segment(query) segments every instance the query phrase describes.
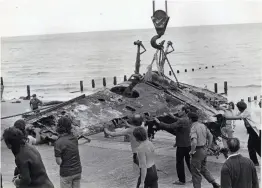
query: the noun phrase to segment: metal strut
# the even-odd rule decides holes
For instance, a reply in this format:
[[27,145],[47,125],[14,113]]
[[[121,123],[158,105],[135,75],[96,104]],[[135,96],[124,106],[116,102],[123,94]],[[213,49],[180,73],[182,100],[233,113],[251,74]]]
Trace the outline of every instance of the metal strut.
[[[143,42],[138,40],[134,42],[134,45],[137,45],[137,54],[135,66],[135,74],[139,74],[140,67],[140,63],[141,59],[140,61],[141,54],[143,54],[146,50],[143,44],[141,43]],[[140,47],[142,47],[144,51],[140,52]]]

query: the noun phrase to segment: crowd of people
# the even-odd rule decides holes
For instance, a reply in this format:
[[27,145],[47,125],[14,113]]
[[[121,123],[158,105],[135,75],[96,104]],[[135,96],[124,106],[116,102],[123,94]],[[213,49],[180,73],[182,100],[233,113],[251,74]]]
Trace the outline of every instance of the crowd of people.
[[[194,188],[201,188],[202,175],[214,188],[259,188],[259,183],[255,166],[259,165],[256,153],[260,156],[261,136],[260,124],[256,124],[252,116],[245,103],[241,101],[236,104],[239,111],[237,115],[233,115],[234,103],[229,103],[229,108],[220,108],[225,111],[224,116],[227,120],[224,132],[228,135],[228,139],[223,142],[229,154],[222,168],[220,185],[215,179],[209,171],[207,167],[207,159],[208,151],[212,144],[213,136],[207,127],[203,123],[199,122],[197,113],[190,111],[184,107],[177,118],[171,114],[169,115],[177,121],[171,124],[167,124],[156,119],[156,126],[169,132],[176,131],[176,167],[178,179],[173,183],[177,185],[186,185],[186,180],[184,164],[184,158],[193,179],[188,182],[192,183]],[[26,129],[26,124],[24,120],[19,120],[14,123],[14,126],[5,130],[3,134],[3,138],[7,146],[15,156],[16,170],[15,168],[13,182],[16,187],[23,188],[53,188],[54,186],[48,176],[40,154],[33,145],[39,142],[39,136],[37,132],[35,138],[27,134]],[[110,131],[106,125],[104,129],[105,133],[111,136],[129,136],[133,157],[133,163],[139,167],[140,171],[138,175],[137,188],[158,188],[158,176],[155,161],[155,151],[153,143],[148,140],[147,131],[143,124],[144,119],[141,115],[135,114],[125,123],[127,128],[121,131]],[[78,137],[72,134],[72,122],[68,117],[64,116],[59,119],[57,126],[57,132],[59,135],[54,145],[54,155],[56,162],[60,167],[60,188],[79,188],[81,179],[82,169],[78,146]],[[248,143],[248,148],[250,159],[244,157],[239,153],[240,145],[239,139],[233,137],[234,123],[235,120],[243,120],[249,136]]]

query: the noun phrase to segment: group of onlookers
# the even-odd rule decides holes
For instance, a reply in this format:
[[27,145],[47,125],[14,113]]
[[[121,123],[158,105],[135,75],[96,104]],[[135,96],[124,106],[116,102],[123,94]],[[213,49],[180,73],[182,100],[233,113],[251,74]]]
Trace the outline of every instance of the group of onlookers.
[[[229,155],[221,170],[221,187],[224,188],[258,188],[259,184],[255,166],[259,165],[257,158],[256,153],[260,155],[261,133],[247,108],[245,102],[238,102],[237,107],[240,113],[236,115],[228,112],[235,106],[231,103],[229,109],[225,109],[224,117],[228,120],[225,127],[225,132],[229,137],[225,144],[228,151]],[[186,179],[184,165],[184,158],[192,177],[193,188],[201,188],[202,175],[215,188],[220,187],[207,168],[207,159],[208,151],[212,144],[213,136],[205,125],[198,121],[198,115],[184,107],[177,117],[172,114],[168,114],[176,121],[171,124],[167,124],[155,119],[157,128],[171,132],[176,131],[176,165],[178,180],[173,183],[177,185],[186,185]],[[4,131],[3,138],[7,146],[11,150],[15,157],[16,169],[15,169],[13,182],[16,187],[23,188],[52,188],[54,187],[47,174],[39,152],[32,144],[37,144],[39,139],[38,132],[36,138],[28,136],[26,129],[26,123],[22,120],[17,120],[13,126]],[[148,140],[146,128],[143,125],[143,117],[137,113],[125,123],[127,128],[121,131],[109,131],[106,125],[104,129],[105,133],[111,136],[129,136],[133,155],[133,161],[140,169],[139,177],[137,183],[137,188],[158,188],[158,178],[157,169],[155,163],[155,150],[153,144]],[[59,136],[54,145],[54,153],[57,163],[60,167],[60,188],[79,188],[81,179],[82,167],[78,147],[78,138],[72,134],[72,130],[71,120],[65,116],[59,119],[57,126],[57,132]],[[248,144],[248,149],[251,160],[238,153],[240,147],[240,143],[238,139],[233,137],[231,128],[232,120],[243,119],[246,128],[249,135]]]

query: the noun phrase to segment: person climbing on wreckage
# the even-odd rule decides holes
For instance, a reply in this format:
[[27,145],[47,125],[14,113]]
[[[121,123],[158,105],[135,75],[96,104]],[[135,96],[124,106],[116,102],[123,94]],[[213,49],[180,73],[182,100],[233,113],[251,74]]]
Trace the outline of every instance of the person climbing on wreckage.
[[253,115],[250,110],[250,109],[247,108],[247,104],[245,102],[241,101],[237,103],[237,107],[239,111],[238,115],[234,116],[224,115],[224,117],[228,120],[243,120],[246,128],[249,135],[248,142],[248,150],[250,158],[256,166],[259,166],[259,163],[257,158],[256,153],[260,156],[261,156],[261,132],[260,123],[256,122]]
[[133,155],[133,162],[138,165],[139,165],[138,158],[137,159],[137,154],[136,150],[139,145],[139,144],[136,140],[136,139],[133,134],[134,129],[141,126],[143,122],[143,117],[139,114],[134,114],[130,119],[130,123],[128,123],[125,121],[124,121],[126,125],[128,128],[121,131],[115,132],[110,131],[108,130],[109,126],[108,125],[104,125],[104,130],[106,133],[107,134],[114,137],[123,136],[129,136],[130,140],[131,147]]

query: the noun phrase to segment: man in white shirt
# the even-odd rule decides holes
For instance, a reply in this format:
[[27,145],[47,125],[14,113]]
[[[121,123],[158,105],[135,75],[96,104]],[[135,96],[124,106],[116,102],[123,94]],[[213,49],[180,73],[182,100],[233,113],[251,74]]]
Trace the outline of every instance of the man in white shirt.
[[248,108],[247,110],[247,106],[245,102],[242,101],[237,103],[237,107],[239,111],[239,114],[235,116],[229,116],[225,115],[225,118],[229,120],[242,120],[243,118],[244,124],[245,126],[249,135],[248,142],[248,149],[250,158],[256,166],[259,166],[259,163],[257,158],[256,153],[260,156],[261,156],[261,136],[259,136],[260,134],[260,123],[256,122],[254,116]]

